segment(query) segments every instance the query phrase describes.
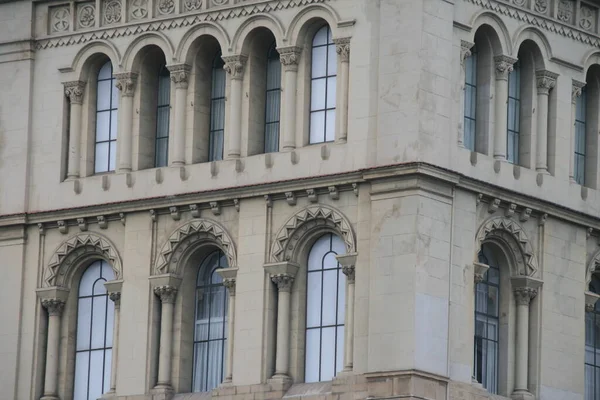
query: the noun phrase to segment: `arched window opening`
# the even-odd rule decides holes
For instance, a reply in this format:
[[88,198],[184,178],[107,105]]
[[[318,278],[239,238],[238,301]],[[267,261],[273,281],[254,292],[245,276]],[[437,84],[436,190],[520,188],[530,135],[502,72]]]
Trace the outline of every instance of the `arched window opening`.
[[464,146],[472,151],[475,151],[477,116],[477,54],[476,49],[474,46],[471,50],[471,54],[465,61],[465,78],[464,111]]
[[198,271],[196,290],[196,304],[194,338],[193,392],[207,392],[218,386],[223,380],[224,375],[227,340],[228,296],[221,277],[215,270],[228,267],[227,259],[223,252],[219,250],[208,255],[202,263]]
[[[595,400],[600,398],[600,302],[596,302],[594,310],[586,312],[585,327],[585,400]],[[600,295],[600,278],[593,274],[592,280],[589,286],[589,291]]]
[[335,44],[333,42],[330,26],[326,25],[317,31],[313,39],[312,44],[311,87],[310,112],[310,144],[333,141],[335,137],[336,84],[337,66],[337,57]]
[[109,301],[108,294],[104,286],[105,282],[114,280],[114,273],[111,267],[104,261],[96,261],[87,268],[80,279],[78,297],[76,348],[75,363],[74,400],[95,400],[110,389],[111,364],[113,341],[114,303]]
[[332,234],[325,234],[318,239],[311,248],[308,258],[307,279],[306,328],[306,339],[305,382],[329,381],[343,368],[345,296],[346,278],[335,256],[345,253],[345,244],[341,238]]
[[507,148],[507,161],[514,164],[519,164],[520,140],[521,91],[521,79],[520,62],[516,62],[513,67],[513,71],[509,74],[508,83],[508,117]]
[[160,69],[158,77],[157,104],[155,150],[155,167],[162,167],[167,166],[168,162],[169,121],[170,107],[170,73],[165,64],[163,64]]
[[280,114],[281,82],[281,69],[280,56],[276,49],[276,44],[274,41],[267,53],[266,80],[265,113],[265,127],[264,140],[265,144],[264,153],[279,151]]
[[210,108],[209,153],[209,161],[223,160],[224,138],[225,110],[225,99],[226,73],[224,69],[224,63],[220,50],[213,60],[212,73],[212,80]]
[[118,115],[117,117],[119,92],[115,85],[112,65],[109,60],[100,68],[97,79],[96,102],[96,123],[95,142],[94,149],[95,153],[94,172],[98,173],[115,171],[116,151],[117,131]]
[[489,266],[483,280],[476,285],[475,300],[475,326],[473,375],[478,382],[491,393],[498,394],[498,377],[499,339],[500,273],[498,262],[488,245],[484,244],[479,254],[479,262]]
[[587,92],[585,87],[582,88],[581,96],[577,99],[576,104],[575,127],[575,150],[574,161],[574,177],[576,182],[581,185],[585,184],[586,151],[586,124]]

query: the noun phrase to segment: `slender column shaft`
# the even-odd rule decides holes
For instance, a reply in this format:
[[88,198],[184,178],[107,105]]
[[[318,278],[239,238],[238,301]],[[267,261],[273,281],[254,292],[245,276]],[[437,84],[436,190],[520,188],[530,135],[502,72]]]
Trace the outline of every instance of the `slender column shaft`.
[[47,347],[46,356],[46,363],[44,387],[44,394],[43,398],[53,399],[57,397],[58,372],[59,356],[60,330],[60,321],[65,302],[54,299],[44,299],[42,302],[43,307],[47,309],[49,317],[48,322]]
[[515,294],[517,307],[516,347],[515,380],[515,391],[528,391],[528,361],[529,339],[529,305],[532,298],[537,294],[537,290],[527,287],[522,287],[515,290]]
[[174,133],[172,158],[169,165],[176,166],[181,166],[185,164],[185,140],[186,120],[185,115],[187,98],[188,82],[190,67],[184,64],[168,66],[168,68],[171,73],[171,80],[175,85],[175,110]]
[[354,305],[355,287],[354,276],[351,281],[348,277],[347,290],[347,303],[346,326],[345,357],[345,361],[344,370],[349,371],[353,370],[353,359],[354,337]]
[[247,58],[242,55],[223,57],[225,64],[224,68],[230,76],[230,101],[229,136],[229,146],[227,154],[229,158],[239,158],[241,154],[241,124],[243,77],[244,69]]
[[111,375],[110,392],[116,392],[117,365],[118,349],[118,340],[120,317],[120,301],[121,293],[115,292],[109,295],[110,299],[114,302],[114,312],[113,335],[112,355],[111,364]]
[[234,337],[235,309],[235,279],[225,279],[224,284],[227,288],[229,292],[228,317],[228,325],[227,348],[227,355],[226,374],[224,382],[232,382],[233,370]]
[[296,117],[297,95],[297,78],[298,64],[301,53],[301,47],[291,46],[277,49],[280,55],[280,61],[284,68],[283,97],[282,108],[283,112],[282,119],[282,145],[281,147],[283,151],[291,151],[295,149],[296,145],[295,132],[296,134]]
[[294,278],[287,274],[281,274],[277,275],[273,275],[271,279],[278,287],[278,299],[277,322],[277,339],[276,358],[275,375],[284,376],[288,376],[289,362],[289,344],[290,322],[290,301],[291,289]]
[[513,65],[516,60],[506,56],[497,56],[495,59],[496,74],[495,89],[495,124],[494,147],[494,158],[500,160],[506,160],[507,150],[507,111],[508,89],[508,76],[513,70]]
[[133,97],[137,78],[137,74],[130,72],[115,74],[116,82],[116,86],[120,91],[121,95],[120,99],[119,112],[118,147],[118,172],[130,172],[132,169],[132,147],[133,137],[132,133],[133,119]]
[[69,149],[67,175],[68,179],[75,179],[80,177],[80,158],[81,136],[82,106],[85,86],[85,82],[79,81],[73,81],[64,84],[66,94],[70,101],[70,114],[69,137]]
[[570,181],[575,182],[575,139],[576,131],[575,127],[576,119],[576,111],[577,99],[581,96],[583,85],[584,87],[585,83],[573,80],[572,83],[572,92],[571,115],[571,124],[570,147],[569,170],[569,175]]
[[154,289],[156,295],[160,296],[161,302],[161,330],[159,356],[158,378],[157,387],[171,387],[171,365],[172,343],[173,317],[173,312],[177,289],[171,286],[161,286]]
[[548,113],[549,91],[554,88],[557,75],[548,71],[536,71],[538,93],[537,96],[537,131],[536,168],[537,172],[548,173]]
[[336,51],[340,58],[341,64],[339,74],[340,93],[339,98],[340,103],[337,107],[337,118],[339,118],[339,127],[336,133],[336,142],[347,142],[348,120],[348,105],[349,83],[349,68],[350,46],[350,38],[333,39],[336,46]]

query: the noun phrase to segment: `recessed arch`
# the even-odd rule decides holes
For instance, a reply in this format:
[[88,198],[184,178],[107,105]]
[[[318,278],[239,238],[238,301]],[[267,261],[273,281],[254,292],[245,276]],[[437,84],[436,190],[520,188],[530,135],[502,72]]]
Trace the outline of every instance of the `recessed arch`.
[[229,267],[233,268],[237,267],[237,259],[235,245],[231,237],[225,228],[218,223],[208,219],[197,219],[186,223],[175,230],[169,237],[161,249],[157,258],[153,271],[153,275],[157,275],[169,273],[181,276],[184,268],[182,260],[194,250],[204,244],[211,244],[221,249],[228,259]]
[[185,63],[191,65],[195,56],[194,47],[196,41],[203,36],[211,36],[218,42],[221,49],[228,49],[231,45],[230,37],[220,24],[206,21],[194,26],[184,34],[175,53],[175,58],[176,62]]
[[544,69],[548,61],[552,59],[552,51],[551,46],[545,35],[537,28],[529,26],[523,26],[517,30],[513,36],[513,48],[518,52],[522,44],[527,41],[534,42],[538,50],[540,59],[536,59],[536,69]]
[[332,31],[332,36],[337,39],[340,34],[337,26],[340,19],[335,10],[324,4],[315,4],[304,8],[297,14],[293,18],[284,37],[284,41],[287,45],[302,46],[306,43],[311,43],[312,37],[308,32],[313,23],[320,20],[327,23]]
[[585,78],[590,68],[595,65],[600,65],[600,52],[596,49],[592,50],[590,50],[582,59],[581,64],[583,67],[583,77],[585,77],[581,80],[585,80]]
[[85,262],[91,260],[104,260],[110,264],[117,280],[122,279],[122,263],[121,258],[115,246],[108,238],[96,233],[79,233],[62,242],[54,252],[44,272],[43,287],[70,287],[72,274]]
[[251,33],[258,28],[264,28],[269,30],[275,38],[277,46],[282,46],[284,41],[284,30],[283,26],[279,20],[273,16],[268,14],[257,14],[244,21],[236,31],[233,37],[229,50],[234,54],[248,54],[248,38],[252,36]]
[[279,231],[273,243],[271,250],[270,258],[272,262],[289,261],[297,261],[300,255],[300,250],[310,237],[321,235],[329,231],[335,233],[344,241],[347,253],[356,253],[356,242],[351,223],[342,213],[334,209],[324,205],[313,205],[302,209],[291,217],[287,221]]
[[174,58],[175,51],[173,46],[167,36],[159,32],[149,32],[139,36],[134,40],[132,42],[126,50],[122,59],[122,67],[127,71],[132,71],[139,67],[139,56],[143,48],[153,45],[161,49],[166,59],[167,65],[171,64]]
[[471,41],[474,40],[475,33],[481,26],[487,26],[496,34],[491,37],[492,46],[493,44],[494,55],[509,55],[513,53],[509,32],[502,20],[495,14],[485,11],[474,16],[471,21],[472,31]]
[[95,58],[100,55],[104,56],[110,60],[114,69],[121,64],[121,56],[118,50],[111,42],[104,40],[97,40],[87,44],[80,49],[73,59],[71,68],[75,73],[78,80],[86,81],[89,77],[89,64],[95,62]]

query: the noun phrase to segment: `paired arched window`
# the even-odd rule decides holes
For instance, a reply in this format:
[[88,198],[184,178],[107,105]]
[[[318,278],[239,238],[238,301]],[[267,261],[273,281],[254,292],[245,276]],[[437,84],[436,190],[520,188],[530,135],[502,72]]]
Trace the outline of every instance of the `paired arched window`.
[[586,151],[586,125],[587,103],[587,92],[585,87],[584,87],[579,98],[577,100],[576,104],[575,125],[574,168],[574,178],[577,183],[581,185],[585,184]]
[[[586,312],[585,323],[585,400],[595,400],[600,398],[600,302],[596,302],[594,310],[590,312]],[[592,280],[589,286],[590,291],[596,294],[600,294],[600,279],[596,276],[592,276]]]
[[311,88],[310,109],[310,134],[309,141],[311,144],[334,141],[335,139],[336,84],[337,66],[337,57],[335,44],[333,42],[331,30],[329,26],[325,25],[316,32],[312,42]]
[[193,392],[207,392],[218,386],[223,380],[224,375],[227,340],[227,324],[228,296],[221,277],[215,270],[228,267],[227,259],[223,252],[219,250],[208,255],[202,263],[198,271],[196,290],[196,304],[194,338]]
[[280,112],[281,84],[281,66],[279,53],[276,49],[276,44],[274,41],[267,53],[266,78],[265,113],[264,153],[279,151]]
[[160,69],[158,77],[157,98],[156,132],[155,143],[155,167],[162,167],[167,166],[168,162],[169,121],[170,107],[170,72],[163,63]]
[[119,91],[115,86],[115,79],[113,75],[113,70],[111,62],[107,61],[100,69],[97,77],[96,88],[96,115],[95,146],[94,144],[95,155],[94,172],[99,173],[111,171],[115,170],[117,131],[118,117],[117,119]]
[[224,62],[220,50],[213,60],[212,69],[212,79],[210,105],[210,119],[209,142],[209,161],[223,160],[224,138],[225,112],[225,101],[226,73],[224,69]]
[[110,389],[111,364],[113,341],[114,305],[109,299],[104,283],[115,279],[112,268],[105,261],[96,261],[85,270],[79,282],[77,320],[74,392],[73,398],[77,400],[95,400]]
[[507,161],[514,164],[519,164],[520,156],[520,142],[521,86],[521,73],[520,62],[517,61],[513,66],[513,71],[509,74],[508,81],[508,100],[507,105],[508,109],[507,134]]
[[334,234],[325,234],[318,239],[311,248],[308,258],[307,275],[306,333],[305,382],[330,381],[343,367],[345,291],[346,278],[335,256],[346,252],[343,240]]
[[497,260],[489,247],[484,244],[479,254],[479,262],[489,266],[483,280],[476,285],[475,298],[475,326],[473,375],[478,382],[491,393],[498,393],[498,373],[499,345],[500,270]]
[[465,61],[464,116],[464,146],[472,151],[475,151],[476,128],[477,122],[477,54],[476,49],[474,46],[471,50],[471,54]]

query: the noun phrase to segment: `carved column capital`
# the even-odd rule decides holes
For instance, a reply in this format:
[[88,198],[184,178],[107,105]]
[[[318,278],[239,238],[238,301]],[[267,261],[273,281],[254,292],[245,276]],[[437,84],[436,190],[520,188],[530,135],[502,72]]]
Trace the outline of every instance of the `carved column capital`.
[[235,295],[236,285],[236,278],[226,278],[224,279],[223,280],[223,286],[227,288],[229,292],[230,295]]
[[165,285],[163,286],[158,286],[154,288],[154,292],[160,299],[162,303],[167,303],[174,304],[175,302],[176,297],[177,293],[177,288],[176,288],[172,286]]
[[585,308],[586,312],[593,312],[595,308],[596,303],[600,297],[600,295],[597,294],[592,292],[585,292]]
[[513,66],[518,60],[512,57],[507,56],[503,55],[499,55],[494,57],[496,76],[496,80],[508,80],[508,75],[512,72],[514,68]]
[[474,43],[463,40],[461,40],[461,52],[460,57],[461,66],[464,67],[466,59],[472,55],[472,51],[471,51],[475,44]]
[[355,266],[353,265],[345,265],[347,266],[342,266],[342,271],[347,278],[347,282],[353,284],[355,283]]
[[587,83],[575,80],[572,80],[572,104],[576,104],[578,98],[581,96],[583,87],[587,84]]
[[120,307],[121,293],[119,292],[110,292],[109,295],[110,300],[113,301],[115,308],[119,308]]
[[134,96],[135,86],[137,82],[138,74],[133,72],[126,72],[122,73],[113,74],[116,80],[115,86],[120,90],[122,96],[126,97],[130,97]]
[[352,39],[348,37],[346,38],[341,38],[333,39],[333,41],[336,46],[336,51],[339,56],[341,61],[346,63],[349,62],[350,52],[350,39]]
[[554,88],[556,84],[556,80],[559,75],[551,71],[543,70],[537,70],[536,73],[536,78],[537,84],[538,94],[544,94],[548,95],[550,90]]
[[286,47],[276,48],[280,56],[280,61],[283,66],[290,70],[297,70],[300,58],[302,52],[302,48],[297,46],[290,46]]
[[279,274],[273,275],[272,274],[271,279],[277,286],[279,291],[286,292],[290,292],[294,281],[294,277],[290,274],[284,274],[286,273],[282,274]]
[[191,66],[187,64],[179,64],[175,65],[166,66],[170,72],[170,80],[174,83],[176,88],[182,88],[186,89],[188,87],[190,71],[191,71]]
[[221,57],[225,63],[224,70],[230,75],[232,79],[237,80],[241,80],[243,77],[245,65],[247,60],[247,56],[243,55],[235,55],[231,56]]
[[474,262],[474,283],[476,284],[480,283],[484,280],[485,274],[488,270],[489,266],[485,264],[477,262]]
[[61,316],[64,308],[65,303],[63,300],[59,299],[42,299],[41,301],[42,305],[47,311],[50,317],[51,316]]
[[83,100],[85,85],[86,83],[82,81],[72,81],[70,82],[65,82],[64,85],[65,94],[69,99],[72,104],[82,104]]
[[529,287],[521,287],[515,289],[514,292],[517,306],[524,305],[529,306],[531,300],[536,297],[538,293],[538,289],[533,288]]

